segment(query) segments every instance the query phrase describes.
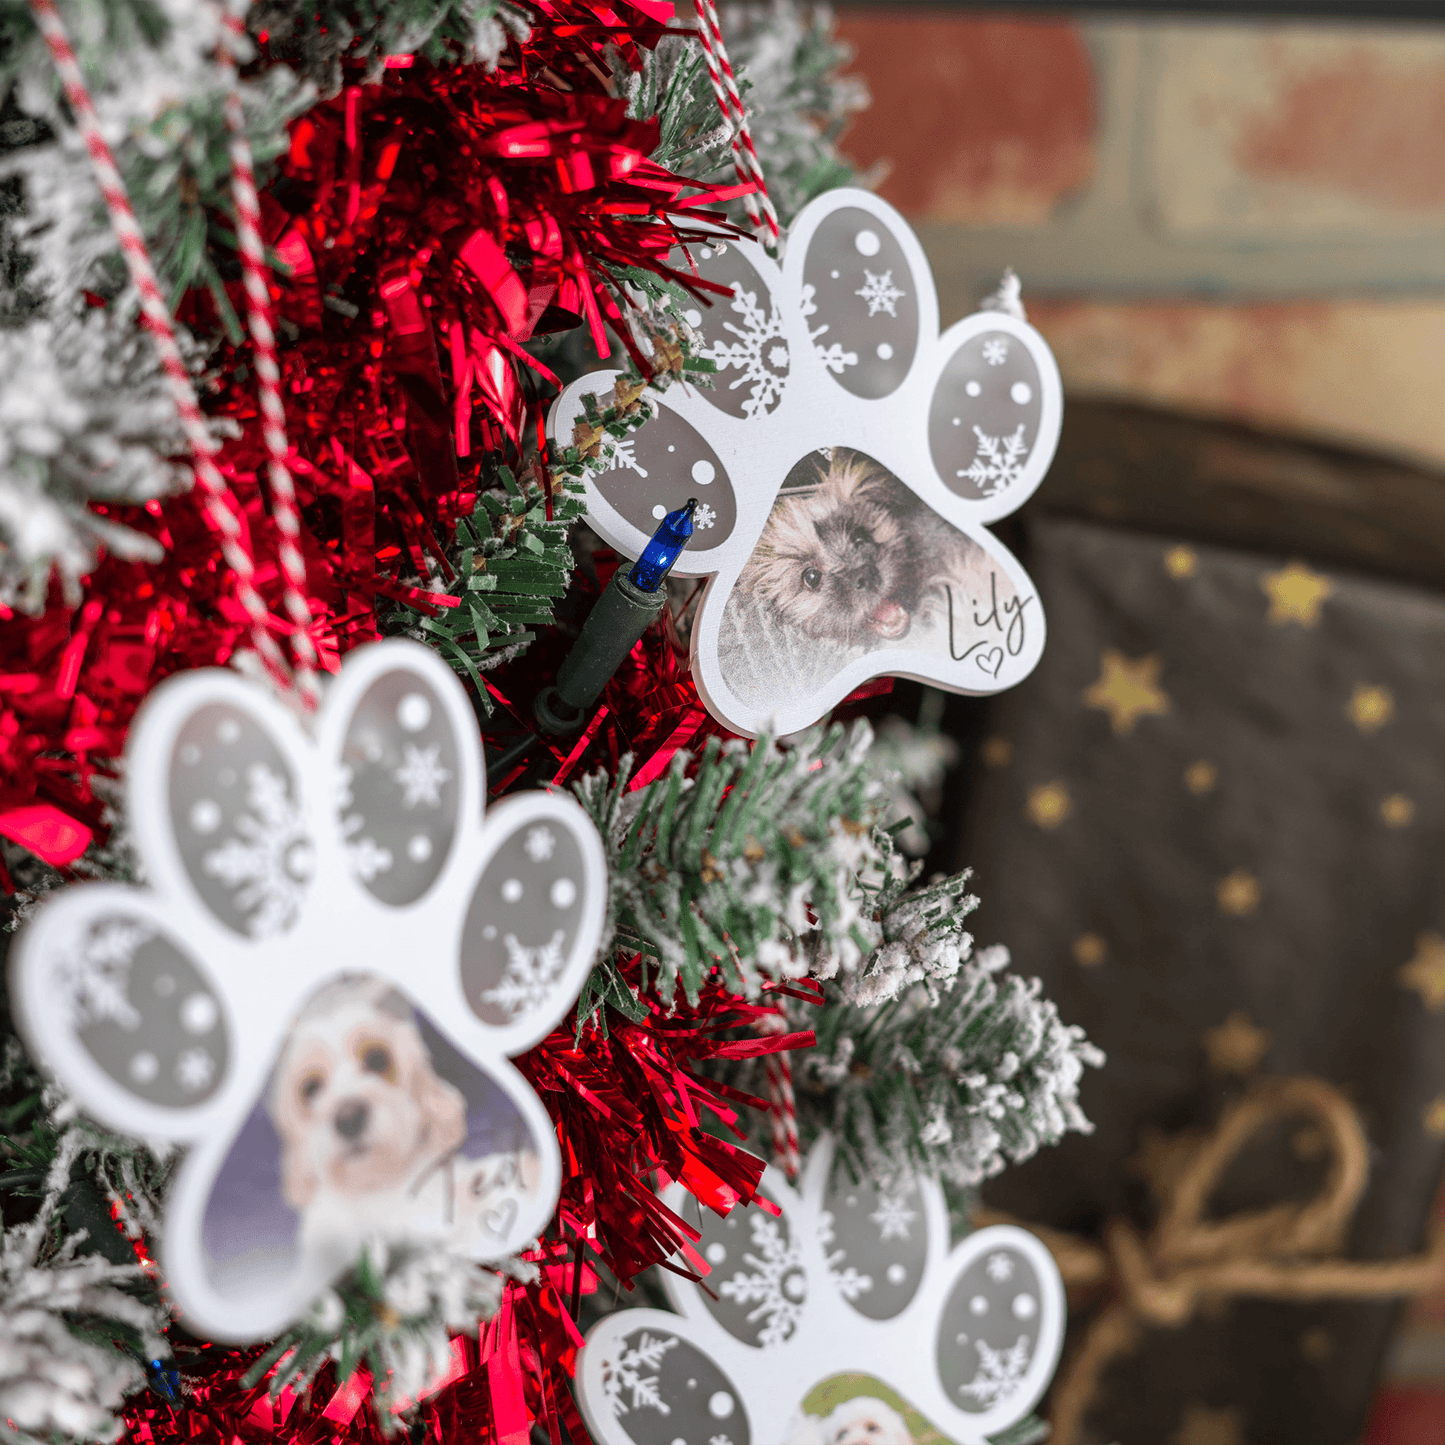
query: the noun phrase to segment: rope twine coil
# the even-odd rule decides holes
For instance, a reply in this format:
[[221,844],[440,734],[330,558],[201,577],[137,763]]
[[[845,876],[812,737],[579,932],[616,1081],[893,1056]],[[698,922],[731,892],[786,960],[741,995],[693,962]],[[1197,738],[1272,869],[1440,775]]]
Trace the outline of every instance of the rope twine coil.
[[[1338,1257],[1369,1176],[1369,1147],[1358,1110],[1336,1087],[1316,1077],[1271,1080],[1229,1105],[1215,1128],[1197,1144],[1176,1143],[1182,1158],[1171,1176],[1155,1182],[1162,1201],[1158,1221],[1147,1237],[1125,1219],[1107,1221],[1100,1241],[1026,1224],[1050,1249],[1070,1290],[1099,1292],[1104,1301],[1062,1369],[1053,1391],[1051,1445],[1076,1445],[1106,1369],[1138,1348],[1148,1328],[1177,1328],[1189,1322],[1203,1301],[1245,1297],[1301,1301],[1329,1299],[1380,1300],[1422,1294],[1445,1286],[1445,1229],[1435,1228],[1424,1252],[1395,1260],[1355,1261]],[[1208,1201],[1229,1167],[1254,1138],[1279,1123],[1304,1115],[1322,1128],[1330,1155],[1329,1173],[1317,1196],[1215,1219],[1205,1217]],[[973,1216],[976,1226],[1017,1220],[982,1209]]]

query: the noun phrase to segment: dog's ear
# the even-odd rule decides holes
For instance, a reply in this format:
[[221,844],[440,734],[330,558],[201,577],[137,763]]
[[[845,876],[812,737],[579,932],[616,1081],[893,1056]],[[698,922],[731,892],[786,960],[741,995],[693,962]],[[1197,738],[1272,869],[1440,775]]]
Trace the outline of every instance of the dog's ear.
[[467,1118],[465,1098],[459,1089],[439,1076],[427,1059],[418,1060],[412,1079],[413,1094],[431,1124],[433,1141],[439,1150],[449,1152],[463,1146],[467,1135]]

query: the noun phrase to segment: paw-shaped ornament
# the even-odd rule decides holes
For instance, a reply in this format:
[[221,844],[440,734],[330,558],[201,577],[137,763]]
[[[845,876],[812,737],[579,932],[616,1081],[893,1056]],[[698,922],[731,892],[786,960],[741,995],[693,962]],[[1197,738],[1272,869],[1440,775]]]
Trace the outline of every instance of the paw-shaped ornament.
[[[939,335],[937,300],[928,263],[915,236],[892,207],[866,192],[842,188],[807,205],[791,227],[782,269],[752,242],[693,248],[700,276],[731,289],[731,298],[687,313],[718,370],[713,390],[673,387],[657,399],[657,415],[617,444],[607,470],[586,480],[588,521],[608,542],[631,557],[639,554],[663,513],[696,496],[695,534],[673,571],[680,575],[713,575],[692,633],[694,677],[712,713],[735,731],[756,735],[771,723],[785,733],[812,724],[862,682],[883,675],[911,676],[962,693],[988,694],[1018,683],[1035,666],[1045,642],[1041,603],[1024,569],[984,526],[1014,511],[1036,489],[1052,458],[1061,423],[1062,397],[1057,366],[1040,334],[1008,310],[981,310]],[[568,386],[553,409],[551,435],[565,449],[590,393],[606,403],[616,372],[594,372]]]
[[566,797],[536,793],[507,799],[483,817],[484,773],[475,715],[455,674],[426,647],[398,639],[356,650],[344,664],[310,730],[240,675],[220,670],[192,671],[158,687],[133,726],[126,769],[129,812],[148,887],[101,883],[70,886],[48,899],[20,936],[11,982],[25,1039],[87,1112],[116,1129],[191,1146],[167,1205],[163,1266],[190,1328],[228,1341],[267,1337],[289,1322],[374,1239],[433,1239],[480,1260],[502,1257],[536,1238],[554,1208],[561,1173],[555,1136],[539,1099],[509,1061],[553,1028],[577,994],[600,939],[607,888],[603,847],[589,818]]
[[[814,1148],[796,1192],[770,1167],[762,1192],[782,1208],[781,1219],[754,1205],[733,1210],[725,1220],[704,1215],[698,1247],[712,1294],[671,1273],[662,1280],[677,1313],[629,1308],[606,1317],[591,1330],[580,1358],[577,1388],[587,1425],[601,1445],[981,1445],[1026,1415],[1048,1386],[1061,1349],[1065,1310],[1063,1286],[1051,1255],[1035,1236],[1013,1226],[993,1226],[970,1234],[950,1252],[947,1207],[937,1182],[920,1179],[887,1195],[834,1169],[830,1140]],[[697,1206],[675,1185],[664,1198],[699,1225]]]

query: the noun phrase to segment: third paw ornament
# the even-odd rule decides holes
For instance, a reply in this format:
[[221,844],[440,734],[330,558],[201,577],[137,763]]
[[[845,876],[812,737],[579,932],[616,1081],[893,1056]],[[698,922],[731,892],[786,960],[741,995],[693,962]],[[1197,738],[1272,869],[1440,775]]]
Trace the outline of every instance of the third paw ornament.
[[[694,676],[710,710],[731,729],[754,735],[772,724],[785,733],[815,722],[860,683],[882,675],[912,676],[961,693],[988,694],[1018,683],[1036,664],[1045,641],[1042,608],[1026,572],[984,527],[1015,510],[1035,489],[1052,459],[1063,411],[1058,370],[1041,335],[1008,310],[981,310],[939,335],[937,300],[928,263],[912,231],[892,208],[867,192],[842,188],[808,205],[793,224],[781,268],[751,241],[699,247],[694,256],[701,277],[730,289],[731,296],[687,314],[718,374],[714,390],[674,388],[656,399],[657,415],[615,445],[606,471],[586,479],[589,522],[609,543],[636,557],[662,514],[696,496],[696,533],[675,572],[712,577],[692,633]],[[565,449],[591,395],[605,406],[616,372],[594,372],[569,385],[553,410],[552,434]]]
[[477,723],[460,682],[430,648],[395,639],[353,651],[309,730],[252,683],[217,668],[187,673],[159,686],[136,719],[126,757],[129,812],[148,887],[83,883],[52,894],[20,936],[11,989],[26,1040],[86,1111],[119,1130],[190,1146],[168,1204],[162,1263],[191,1329],[232,1341],[268,1336],[284,1326],[373,1239],[429,1238],[482,1261],[514,1252],[536,1237],[555,1207],[560,1170],[556,1137],[538,1097],[508,1060],[551,1030],[575,997],[599,943],[607,885],[601,841],[580,807],[560,795],[522,794],[483,814],[485,787]]
[[[711,1297],[689,1281],[668,1273],[662,1279],[676,1314],[650,1309],[622,1309],[595,1325],[580,1358],[577,1389],[589,1427],[601,1445],[979,1445],[1027,1415],[1047,1386],[1061,1351],[1065,1294],[1053,1258],[1035,1236],[1013,1226],[982,1228],[949,1250],[948,1214],[941,1189],[931,1180],[913,1181],[887,1194],[833,1170],[833,1148],[826,1138],[813,1150],[796,1193],[770,1167],[762,1192],[782,1207],[777,1219],[755,1204],[733,1210],[725,1220],[704,1216],[697,1250],[708,1265]],[[664,1198],[698,1225],[697,1209],[675,1185]]]

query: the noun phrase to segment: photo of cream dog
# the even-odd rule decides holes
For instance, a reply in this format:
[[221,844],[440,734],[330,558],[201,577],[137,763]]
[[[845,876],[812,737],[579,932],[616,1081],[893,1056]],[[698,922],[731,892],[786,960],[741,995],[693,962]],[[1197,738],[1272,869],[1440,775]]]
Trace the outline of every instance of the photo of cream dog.
[[965,594],[988,595],[989,561],[980,547],[937,515],[887,471],[859,453],[841,447],[817,456],[818,486],[781,495],[736,585],[736,595],[767,606],[776,622],[812,638],[844,646],[877,646],[902,640],[921,622],[936,620],[945,604],[945,585]]
[[501,1253],[521,1202],[537,1187],[540,1171],[536,1155],[526,1148],[473,1160],[458,1156],[468,1135],[466,1102],[460,1089],[437,1074],[410,1005],[390,984],[367,976],[347,976],[322,988],[301,1011],[285,1043],[273,1079],[267,1107],[282,1144],[281,1184],[284,1201],[301,1217],[298,1242],[304,1257],[329,1269],[353,1261],[367,1239],[442,1238],[462,1253],[481,1257]]
[[860,1396],[842,1402],[828,1415],[821,1418],[805,1414],[796,1425],[784,1445],[914,1445],[914,1438],[900,1413],[883,1401],[874,1397]]

